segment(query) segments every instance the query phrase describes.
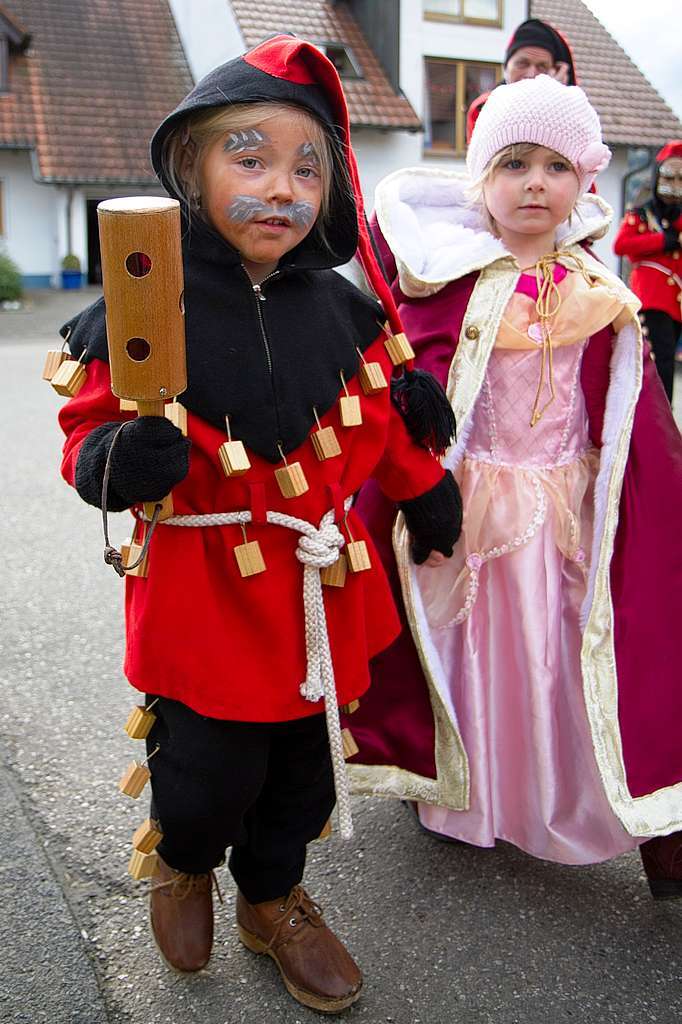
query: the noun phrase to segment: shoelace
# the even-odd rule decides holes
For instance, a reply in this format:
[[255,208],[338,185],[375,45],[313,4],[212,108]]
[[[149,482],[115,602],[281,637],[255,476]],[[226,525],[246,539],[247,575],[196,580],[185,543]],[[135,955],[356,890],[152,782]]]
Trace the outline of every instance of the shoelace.
[[224,903],[222,893],[215,873],[212,869],[208,874],[193,874],[182,872],[176,872],[173,877],[164,882],[153,884],[150,888],[150,892],[172,887],[171,894],[172,898],[184,901],[192,892],[200,890],[208,879],[211,891],[215,890],[220,903]]
[[[282,906],[280,915],[275,918],[273,936],[267,945],[268,949],[272,948],[277,942],[280,937],[285,922],[295,920],[297,925],[307,921],[314,927],[320,927],[323,922],[323,913],[321,908],[306,892],[300,884],[292,889],[286,901]],[[300,915],[300,919],[294,918],[296,914]]]

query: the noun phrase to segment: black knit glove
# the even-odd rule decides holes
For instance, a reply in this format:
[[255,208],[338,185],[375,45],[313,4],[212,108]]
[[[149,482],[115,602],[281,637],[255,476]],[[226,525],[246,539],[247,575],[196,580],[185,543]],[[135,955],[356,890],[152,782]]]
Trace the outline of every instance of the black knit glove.
[[454,544],[460,535],[462,523],[462,503],[459,488],[450,471],[446,471],[445,476],[430,490],[416,498],[401,502],[399,506],[404,515],[407,527],[412,537],[412,556],[415,564],[422,564],[433,550],[439,551],[447,557],[451,557]]
[[[176,426],[167,419],[159,416],[142,416],[127,423],[119,435],[112,454],[106,507],[111,511],[121,511],[143,501],[161,501],[188,473],[190,443]],[[76,463],[75,483],[78,493],[88,503],[101,508],[102,486],[107,456],[120,422],[110,422],[95,428],[84,441]]]
[[664,252],[669,252],[682,249],[679,236],[680,234],[675,228],[670,227],[663,230],[665,242],[664,243]]

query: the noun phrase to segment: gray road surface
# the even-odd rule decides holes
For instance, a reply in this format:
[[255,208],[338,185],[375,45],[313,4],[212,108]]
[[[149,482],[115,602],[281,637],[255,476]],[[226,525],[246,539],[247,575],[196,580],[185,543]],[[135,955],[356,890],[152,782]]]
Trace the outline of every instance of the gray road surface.
[[[122,583],[102,561],[101,522],[60,480],[57,470],[61,440],[55,418],[62,401],[39,379],[44,351],[53,341],[49,326],[80,306],[83,296],[41,296],[31,313],[0,314],[0,363],[2,585],[0,613],[0,888],[0,1021],[12,1024],[48,1021],[52,1024],[266,1024],[305,1024],[321,1018],[295,1004],[280,987],[274,966],[241,948],[233,922],[234,888],[226,870],[219,871],[226,902],[217,908],[216,949],[208,970],[188,979],[163,968],[148,935],[144,888],[125,874],[132,832],[146,815],[145,804],[119,795],[116,780],[140,747],[121,728],[135,697],[122,675]],[[347,845],[336,839],[312,847],[306,883],[365,969],[365,995],[343,1018],[365,1024],[671,1024],[680,1021],[682,903],[652,903],[635,853],[594,868],[569,868],[536,861],[501,843],[493,852],[441,843],[416,831],[410,813],[394,802],[361,799],[355,803],[356,840]],[[126,533],[126,517],[114,516],[111,530],[118,541]]]

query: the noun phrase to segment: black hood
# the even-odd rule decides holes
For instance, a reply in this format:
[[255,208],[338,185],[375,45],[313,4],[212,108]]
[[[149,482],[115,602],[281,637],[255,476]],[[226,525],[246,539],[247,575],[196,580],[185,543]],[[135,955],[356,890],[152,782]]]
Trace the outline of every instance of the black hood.
[[[156,130],[151,142],[151,160],[158,177],[169,194],[180,200],[186,216],[186,201],[174,189],[165,172],[163,161],[164,146],[171,133],[195,113],[244,103],[275,102],[294,104],[321,122],[333,140],[332,155],[335,166],[334,178],[337,186],[332,188],[330,216],[325,231],[328,245],[324,244],[318,232],[312,231],[280,264],[301,269],[328,268],[344,264],[354,256],[358,245],[357,211],[353,193],[353,177],[346,154],[349,146],[345,101],[332,80],[326,79],[321,61],[327,61],[319,51],[320,67],[316,66],[315,48],[311,46],[303,74],[300,64],[287,68],[278,66],[265,70],[253,63],[265,49],[281,40],[285,45],[302,42],[288,37],[278,38],[218,67],[203,78]],[[197,215],[193,214],[191,231],[213,234],[218,243],[220,236]],[[348,187],[338,187],[338,182],[348,182]],[[282,77],[282,70],[289,73],[290,77]]]

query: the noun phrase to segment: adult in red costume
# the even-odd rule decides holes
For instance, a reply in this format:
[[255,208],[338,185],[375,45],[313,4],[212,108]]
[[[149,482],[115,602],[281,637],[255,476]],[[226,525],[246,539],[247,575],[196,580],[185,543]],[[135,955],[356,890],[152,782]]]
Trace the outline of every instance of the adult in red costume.
[[657,368],[668,397],[672,403],[676,352],[682,324],[682,140],[672,140],[656,154],[652,176],[652,196],[646,203],[627,212],[614,242],[614,253],[628,258],[633,266],[629,285],[642,302],[641,316],[654,352]]
[[[568,43],[561,34],[548,23],[535,18],[530,18],[520,24],[514,32],[508,44],[504,59],[504,82],[509,84],[524,78],[532,78],[541,74],[550,74],[563,84],[572,85],[577,84],[573,55]],[[477,97],[470,105],[467,112],[466,127],[466,142],[469,143],[478,116],[491,92],[486,92]]]

